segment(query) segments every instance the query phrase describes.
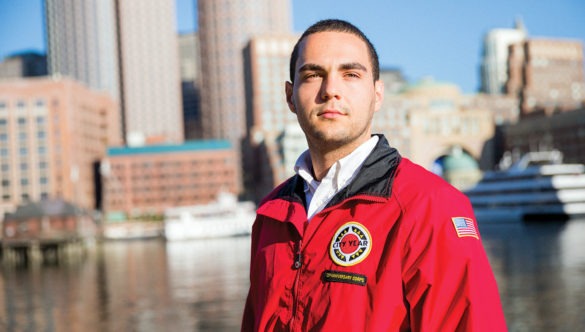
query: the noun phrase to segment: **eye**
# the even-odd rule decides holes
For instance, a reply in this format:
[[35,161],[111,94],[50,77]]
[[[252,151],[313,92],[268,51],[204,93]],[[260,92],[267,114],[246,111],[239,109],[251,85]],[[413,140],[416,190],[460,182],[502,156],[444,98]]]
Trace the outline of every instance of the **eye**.
[[316,73],[306,73],[308,74],[304,75],[304,79],[308,79],[317,78],[321,76],[320,74]]
[[353,78],[358,78],[361,76],[358,73],[354,72],[347,72],[343,75],[346,77]]

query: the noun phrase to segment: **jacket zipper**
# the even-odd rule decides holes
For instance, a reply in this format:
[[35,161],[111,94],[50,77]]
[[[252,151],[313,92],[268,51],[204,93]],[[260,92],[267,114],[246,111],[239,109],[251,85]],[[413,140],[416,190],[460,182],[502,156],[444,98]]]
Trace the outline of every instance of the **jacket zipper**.
[[292,315],[290,325],[291,330],[295,330],[293,328],[296,316],[296,313],[298,309],[298,304],[300,293],[299,289],[299,285],[298,285],[301,273],[301,269],[303,262],[303,258],[301,249],[302,247],[302,240],[298,241],[297,245],[292,268],[297,271],[296,272],[295,278],[292,291],[293,295],[293,300]]

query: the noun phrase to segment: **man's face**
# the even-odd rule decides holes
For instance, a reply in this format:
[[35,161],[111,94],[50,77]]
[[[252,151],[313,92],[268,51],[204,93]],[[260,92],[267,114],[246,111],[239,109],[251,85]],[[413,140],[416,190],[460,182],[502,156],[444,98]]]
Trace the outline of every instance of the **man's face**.
[[320,32],[308,36],[300,43],[299,56],[295,65],[295,79],[294,84],[287,82],[286,87],[287,102],[292,112],[296,114],[300,125],[307,137],[309,147],[328,151],[346,147],[352,149],[369,139],[371,134],[371,122],[374,112],[378,111],[383,99],[383,85],[381,81],[374,82],[371,64],[367,47],[364,41],[352,34],[341,32]]

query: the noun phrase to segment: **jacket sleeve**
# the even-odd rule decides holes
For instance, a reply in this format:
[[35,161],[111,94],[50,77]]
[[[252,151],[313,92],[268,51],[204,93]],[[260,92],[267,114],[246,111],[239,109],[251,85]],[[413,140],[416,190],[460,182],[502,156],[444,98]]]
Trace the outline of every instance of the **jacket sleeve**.
[[260,221],[256,220],[253,225],[251,242],[250,273],[250,278],[251,284],[248,293],[244,309],[241,328],[241,332],[248,331],[255,331],[255,324],[256,318],[254,310],[254,293],[252,279],[253,269],[255,257],[256,255],[259,232],[259,222]]
[[405,294],[410,310],[410,325],[413,331],[503,331],[507,330],[495,279],[482,243],[473,212],[467,197],[452,187],[446,186],[439,189],[419,195],[410,208],[405,209],[402,234],[403,248],[402,274]]

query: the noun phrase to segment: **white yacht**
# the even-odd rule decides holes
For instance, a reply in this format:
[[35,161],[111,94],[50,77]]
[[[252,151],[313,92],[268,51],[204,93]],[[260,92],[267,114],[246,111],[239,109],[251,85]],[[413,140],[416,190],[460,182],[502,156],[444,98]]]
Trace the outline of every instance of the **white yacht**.
[[566,164],[562,162],[562,154],[558,151],[550,151],[548,152],[531,152],[523,156],[520,160],[504,170],[487,172],[475,186],[465,192],[472,204],[477,218],[479,222],[490,222],[513,221],[537,219],[550,220],[585,216],[585,164]]
[[239,202],[234,195],[226,193],[220,193],[216,201],[209,204],[169,208],[165,210],[164,223],[164,236],[169,241],[225,237],[251,234],[252,225],[255,219],[255,204],[252,202]]

